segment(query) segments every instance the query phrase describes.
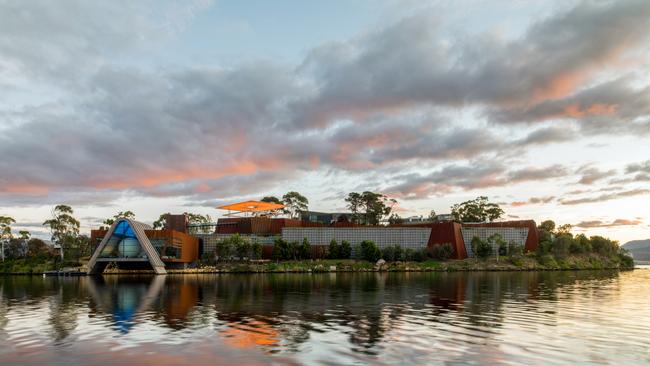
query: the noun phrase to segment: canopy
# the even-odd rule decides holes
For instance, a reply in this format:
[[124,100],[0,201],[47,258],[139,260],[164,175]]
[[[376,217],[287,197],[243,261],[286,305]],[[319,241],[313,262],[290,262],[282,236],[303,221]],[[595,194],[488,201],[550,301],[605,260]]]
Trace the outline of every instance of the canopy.
[[218,207],[219,209],[235,211],[244,212],[259,212],[276,210],[284,208],[285,206],[281,204],[272,203],[257,201],[243,201],[245,202],[236,203],[222,206]]

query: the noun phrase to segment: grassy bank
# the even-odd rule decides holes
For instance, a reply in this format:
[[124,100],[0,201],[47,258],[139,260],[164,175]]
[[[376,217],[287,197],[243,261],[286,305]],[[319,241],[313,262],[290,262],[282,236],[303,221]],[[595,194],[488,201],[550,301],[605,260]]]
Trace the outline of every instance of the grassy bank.
[[591,253],[590,254],[572,255],[560,259],[549,255],[539,256],[533,254],[508,257],[503,257],[498,261],[494,258],[484,260],[472,259],[439,261],[431,260],[419,262],[388,262],[379,266],[372,262],[352,260],[284,261],[255,264],[251,263],[218,263],[213,266],[203,266],[194,269],[178,270],[169,270],[170,273],[251,272],[352,272],[375,271],[532,271],[565,270],[632,269],[634,265],[621,260],[618,256],[604,256]]
[[[386,262],[380,266],[368,261],[350,259],[346,260],[327,259],[319,260],[285,261],[274,261],[262,263],[236,262],[220,262],[214,265],[199,265],[195,268],[185,269],[168,269],[168,273],[253,273],[296,272],[336,272],[409,271],[532,271],[567,270],[632,269],[634,265],[617,255],[606,256],[593,253],[572,255],[559,258],[549,254],[540,256],[534,253],[526,255],[511,256],[501,257],[499,261],[493,258],[483,260],[471,258],[462,260],[452,260],[442,261],[428,260],[419,262],[407,261]],[[74,263],[69,263],[46,259],[30,258],[32,259],[16,259],[0,262],[0,273],[7,274],[40,274],[47,271],[60,270],[66,267],[74,267]],[[137,271],[113,270],[112,273],[143,273],[148,271]]]
[[78,266],[78,263],[62,262],[60,260],[51,258],[39,258],[34,258],[7,259],[3,262],[0,262],[0,273],[5,274],[41,274],[48,271],[60,270],[67,267],[74,267]]

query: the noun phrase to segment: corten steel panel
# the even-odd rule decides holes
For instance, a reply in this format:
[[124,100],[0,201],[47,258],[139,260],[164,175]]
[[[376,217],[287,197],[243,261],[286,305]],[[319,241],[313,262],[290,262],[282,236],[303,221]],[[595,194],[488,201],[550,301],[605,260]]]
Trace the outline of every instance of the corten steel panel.
[[454,222],[439,222],[437,223],[422,223],[403,225],[392,225],[389,227],[422,227],[431,228],[431,232],[427,246],[429,250],[435,245],[440,245],[446,243],[452,244],[453,252],[452,257],[456,259],[463,259],[467,258],[467,255],[461,231],[461,224]]
[[177,215],[167,214],[165,221],[165,230],[173,230],[179,232],[187,233],[187,229],[188,221],[187,216],[182,214]]
[[519,220],[515,221],[494,222],[488,223],[466,223],[462,226],[473,227],[478,227],[497,228],[502,227],[509,228],[528,228],[528,235],[525,244],[525,251],[536,251],[539,243],[539,233],[536,224],[534,220]]
[[253,234],[260,235],[271,234],[271,221],[272,219],[264,217],[251,217],[250,220],[250,227],[251,225],[250,233]]
[[167,239],[171,242],[175,239],[181,242],[181,258],[174,259],[170,258],[163,259],[163,262],[186,263],[190,263],[196,261],[199,256],[199,242],[198,238],[185,233],[171,230],[146,230],[145,233],[148,238],[153,239]]
[[98,247],[102,239],[105,237],[108,230],[104,229],[93,229],[90,236],[91,244],[94,250]]

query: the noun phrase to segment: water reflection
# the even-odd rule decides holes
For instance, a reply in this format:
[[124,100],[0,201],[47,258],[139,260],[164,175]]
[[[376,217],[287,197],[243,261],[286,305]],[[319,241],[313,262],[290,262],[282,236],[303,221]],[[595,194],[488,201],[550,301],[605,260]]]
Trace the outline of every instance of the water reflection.
[[[572,355],[562,355],[560,338],[551,342],[545,332],[563,330],[564,323],[576,322],[582,311],[597,317],[604,302],[618,303],[621,295],[621,273],[601,271],[597,272],[446,273],[283,274],[166,276],[144,277],[114,276],[78,278],[0,277],[0,362],[13,351],[46,354],[62,347],[71,347],[92,353],[98,342],[106,342],[111,347],[147,347],[148,352],[179,352],[178,347],[189,344],[200,349],[188,358],[199,357],[198,364],[209,361],[208,353],[231,354],[237,360],[249,351],[259,354],[249,363],[267,363],[275,355],[288,356],[287,362],[327,363],[372,362],[378,363],[430,361],[496,363],[517,359],[523,362],[543,364],[548,352],[557,352],[558,360],[571,361]],[[617,325],[614,331],[647,336],[648,332],[626,323]],[[589,341],[606,348],[612,344],[599,344],[608,333],[589,333]],[[574,327],[595,327],[603,324],[589,324],[590,317]],[[646,309],[641,317],[650,321],[650,315]],[[628,281],[636,273],[623,274]],[[645,352],[641,359],[650,360]],[[643,284],[641,291],[650,290]],[[631,342],[630,347],[642,346]]]

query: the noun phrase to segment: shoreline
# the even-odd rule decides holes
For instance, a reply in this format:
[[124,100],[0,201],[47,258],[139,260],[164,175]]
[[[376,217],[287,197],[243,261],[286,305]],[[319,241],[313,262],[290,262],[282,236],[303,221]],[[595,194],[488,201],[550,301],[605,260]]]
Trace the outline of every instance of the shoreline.
[[[196,268],[176,269],[167,268],[167,274],[181,275],[190,274],[276,273],[359,273],[374,272],[378,273],[387,272],[509,272],[607,270],[633,270],[636,266],[628,267],[614,257],[589,254],[561,258],[547,257],[538,257],[534,255],[503,257],[498,262],[494,259],[481,260],[472,258],[468,259],[440,261],[431,260],[420,262],[394,262],[374,263],[358,260],[338,260],[272,261],[262,263],[240,262],[222,262],[211,265],[202,265]],[[84,267],[78,267],[76,272],[72,267],[69,271],[42,271],[4,272],[0,274],[5,276],[20,275],[29,275],[61,277],[86,276]],[[153,275],[153,270],[137,270],[115,269],[104,271],[104,275],[124,274],[135,275]]]

